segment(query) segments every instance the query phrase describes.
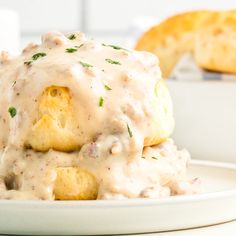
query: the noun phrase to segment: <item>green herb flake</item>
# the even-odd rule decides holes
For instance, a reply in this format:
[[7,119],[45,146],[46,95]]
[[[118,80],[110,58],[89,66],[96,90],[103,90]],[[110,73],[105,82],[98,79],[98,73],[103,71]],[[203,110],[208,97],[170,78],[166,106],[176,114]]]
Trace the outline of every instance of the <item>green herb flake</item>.
[[77,48],[66,48],[66,52],[69,53],[73,53],[77,51]]
[[109,45],[107,46],[111,47],[116,50],[121,50],[124,49],[120,47],[115,45]]
[[79,62],[83,67],[88,68],[92,67],[94,66],[87,63],[80,61]]
[[16,83],[16,82],[15,80],[12,84],[12,87],[14,87]]
[[30,65],[31,65],[33,61],[25,61],[24,64],[29,66]]
[[70,34],[72,35],[69,35],[68,39],[71,40],[72,40],[76,39],[76,35],[74,34]]
[[157,160],[158,160],[158,158],[153,156],[152,159]]
[[41,53],[37,53],[32,56],[31,60],[27,61],[24,62],[24,64],[29,66],[30,65],[34,62],[32,61],[34,61],[42,57],[45,57],[47,54],[43,52],[39,52]]
[[78,49],[81,48],[84,44],[83,43],[78,46],[76,46],[74,47]]
[[103,107],[104,100],[103,97],[100,97],[99,100],[99,107]]
[[108,91],[112,90],[108,85],[104,85],[105,89]]
[[127,128],[130,138],[134,137],[133,136],[133,134],[128,124],[127,123]]
[[32,56],[32,58],[34,61],[41,57],[45,57],[46,55],[47,54],[43,52],[41,53],[37,53]]
[[124,50],[128,51],[128,50],[119,46],[114,45],[110,45],[102,44],[102,46],[110,47],[116,50]]
[[121,63],[117,61],[115,61],[111,59],[107,58],[109,59],[105,59],[105,61],[111,64],[120,65],[121,65]]
[[141,158],[146,159],[144,156],[141,156]]
[[10,115],[12,118],[16,116],[17,112],[16,108],[14,107],[9,107],[8,111]]

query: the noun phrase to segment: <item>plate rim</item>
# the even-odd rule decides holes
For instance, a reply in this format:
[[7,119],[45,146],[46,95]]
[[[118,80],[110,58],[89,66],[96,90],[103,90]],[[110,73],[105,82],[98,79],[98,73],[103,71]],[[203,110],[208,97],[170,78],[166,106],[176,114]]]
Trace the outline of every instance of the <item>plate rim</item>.
[[[231,197],[236,196],[236,188],[234,189],[205,193],[198,194],[192,195],[186,195],[174,196],[166,198],[156,199],[133,199],[111,200],[85,200],[81,201],[77,200],[59,201],[49,200],[3,200],[5,199],[0,200],[0,208],[4,207],[11,208],[15,208],[16,206],[40,208],[43,209],[52,209],[56,208],[59,210],[64,207],[69,209],[77,209],[74,207],[92,208],[101,208],[108,207],[106,208],[135,207],[144,207],[162,205],[172,205],[184,203],[190,203],[201,201],[205,201],[211,199],[213,200],[224,197]],[[189,165],[199,166],[228,169],[236,171],[236,164],[232,163],[222,162],[203,160],[191,160]]]

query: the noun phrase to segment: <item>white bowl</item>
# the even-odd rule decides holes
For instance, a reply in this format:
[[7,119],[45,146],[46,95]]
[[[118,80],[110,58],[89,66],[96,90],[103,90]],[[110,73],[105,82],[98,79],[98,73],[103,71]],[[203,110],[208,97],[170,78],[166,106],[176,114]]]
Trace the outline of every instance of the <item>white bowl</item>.
[[236,162],[236,81],[197,81],[167,81],[173,100],[176,124],[175,130],[173,136],[178,146],[187,148],[191,153],[193,158],[201,157],[201,159]]

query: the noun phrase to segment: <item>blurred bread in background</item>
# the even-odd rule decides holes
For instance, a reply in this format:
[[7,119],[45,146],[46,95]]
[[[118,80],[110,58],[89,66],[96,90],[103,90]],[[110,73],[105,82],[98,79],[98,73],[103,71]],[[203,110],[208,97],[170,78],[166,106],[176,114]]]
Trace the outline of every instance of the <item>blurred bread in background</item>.
[[[144,33],[138,41],[135,48],[138,50],[144,50],[149,51],[155,54],[159,57],[161,69],[165,78],[169,76],[182,55],[186,53],[192,53],[198,65],[202,68],[220,72],[235,73],[235,70],[233,65],[235,50],[234,40],[236,29],[236,10],[220,12],[202,10],[200,11],[195,11],[183,13],[169,18]],[[225,63],[222,64],[222,57],[225,57]]]
[[194,58],[196,62],[200,67],[208,70],[213,71],[224,73],[236,73],[236,63],[235,65],[236,59],[236,11],[232,11],[221,15],[218,23],[205,28],[196,33],[195,45],[194,50]]

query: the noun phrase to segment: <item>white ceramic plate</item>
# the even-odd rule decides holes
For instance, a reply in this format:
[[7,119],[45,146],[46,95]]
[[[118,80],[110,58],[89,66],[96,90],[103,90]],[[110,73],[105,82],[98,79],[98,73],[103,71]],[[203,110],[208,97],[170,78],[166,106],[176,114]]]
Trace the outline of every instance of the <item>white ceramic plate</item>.
[[203,161],[193,161],[190,168],[191,175],[200,176],[203,182],[204,188],[209,190],[202,194],[191,196],[182,196],[174,197],[158,200],[145,199],[112,201],[108,200],[92,201],[25,201],[0,201],[0,234],[45,235],[64,235],[121,234],[151,232],[155,232],[191,228],[221,223],[236,219],[236,165]]

